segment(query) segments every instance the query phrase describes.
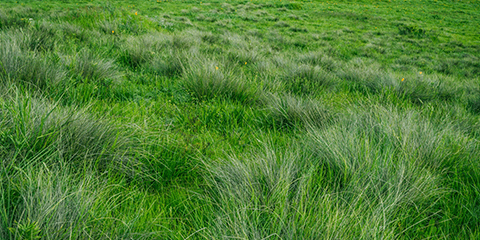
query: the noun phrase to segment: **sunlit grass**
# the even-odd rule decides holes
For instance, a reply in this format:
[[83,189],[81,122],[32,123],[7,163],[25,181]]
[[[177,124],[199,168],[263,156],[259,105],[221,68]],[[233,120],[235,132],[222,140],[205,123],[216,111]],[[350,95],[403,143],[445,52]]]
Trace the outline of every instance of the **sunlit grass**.
[[479,239],[480,203],[480,75],[478,34],[480,6],[478,2],[419,1],[343,2],[315,1],[223,1],[203,2],[158,0],[122,1],[23,1],[5,0],[0,3],[0,239],[404,239]]

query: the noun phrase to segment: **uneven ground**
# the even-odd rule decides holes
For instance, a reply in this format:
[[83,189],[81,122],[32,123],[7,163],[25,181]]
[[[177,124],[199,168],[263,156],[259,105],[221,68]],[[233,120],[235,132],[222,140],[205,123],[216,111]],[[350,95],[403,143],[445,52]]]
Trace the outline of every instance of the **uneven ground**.
[[373,1],[197,1],[106,1],[1,0],[0,9],[0,239],[444,239],[480,239],[480,1],[405,0]]

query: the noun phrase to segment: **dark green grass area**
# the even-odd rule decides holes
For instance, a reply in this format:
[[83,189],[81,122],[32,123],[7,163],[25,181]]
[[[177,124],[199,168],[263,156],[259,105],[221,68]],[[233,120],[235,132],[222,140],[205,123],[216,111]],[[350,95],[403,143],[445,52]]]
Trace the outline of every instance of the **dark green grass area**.
[[480,239],[480,1],[448,1],[433,0],[327,1],[244,0],[204,1],[139,0],[135,1],[3,0],[0,4],[0,239],[417,239]]

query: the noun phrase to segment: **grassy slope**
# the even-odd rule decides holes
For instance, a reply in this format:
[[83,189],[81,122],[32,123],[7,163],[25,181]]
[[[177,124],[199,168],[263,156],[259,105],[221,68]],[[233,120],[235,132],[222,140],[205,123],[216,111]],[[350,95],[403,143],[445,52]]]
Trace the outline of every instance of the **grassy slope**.
[[113,238],[120,239],[248,238],[317,239],[478,238],[480,234],[480,147],[479,143],[480,85],[480,3],[476,1],[365,1],[360,2],[222,1],[203,2],[187,1],[7,1],[0,2],[0,75],[2,91],[0,95],[0,239],[34,238],[57,239]]

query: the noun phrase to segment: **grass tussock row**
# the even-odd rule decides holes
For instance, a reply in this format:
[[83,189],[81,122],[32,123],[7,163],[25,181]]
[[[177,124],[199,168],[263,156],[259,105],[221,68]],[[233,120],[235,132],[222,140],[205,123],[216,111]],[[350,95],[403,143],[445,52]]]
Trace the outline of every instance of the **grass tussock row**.
[[[416,103],[438,100],[452,100],[456,96],[462,96],[465,92],[469,92],[467,86],[455,86],[450,77],[436,74],[427,74],[420,71],[416,73],[399,73],[388,70],[381,66],[377,62],[360,58],[355,58],[347,62],[338,60],[321,51],[313,51],[291,56],[287,55],[273,55],[273,50],[265,43],[260,41],[255,37],[247,39],[238,35],[227,33],[222,36],[215,36],[208,32],[194,31],[185,31],[178,35],[159,34],[150,34],[127,38],[122,47],[123,51],[120,61],[134,68],[140,66],[157,74],[169,76],[182,76],[186,78],[196,66],[187,66],[191,64],[200,65],[203,58],[216,59],[217,52],[199,52],[198,49],[202,49],[219,44],[230,46],[227,52],[220,52],[227,56],[225,60],[217,63],[217,65],[228,65],[232,64],[242,68],[242,72],[249,76],[253,74],[259,75],[266,80],[267,85],[271,84],[272,80],[282,82],[284,91],[299,95],[313,95],[318,94],[318,88],[341,89],[367,94],[380,93],[391,88],[400,97],[404,97]],[[475,93],[464,97],[469,99],[469,106],[475,110]],[[190,69],[188,73],[183,69]],[[266,59],[267,55],[273,58]],[[203,65],[209,65],[205,61]]]
[[430,102],[438,100],[443,101],[451,101],[456,98],[468,103],[470,108],[475,109],[475,102],[478,95],[475,92],[477,88],[475,83],[477,79],[470,79],[460,84],[455,82],[454,78],[439,74],[427,74],[421,71],[400,73],[388,70],[381,66],[377,63],[360,58],[355,58],[348,62],[344,62],[335,60],[324,53],[314,52],[309,52],[292,58],[301,63],[299,65],[295,64],[291,57],[277,57],[274,61],[275,65],[284,70],[281,79],[286,85],[286,89],[298,94],[315,94],[314,89],[323,86],[332,89],[344,89],[365,94],[376,94],[392,90],[400,97],[407,99],[415,103],[421,103]]
[[[458,182],[465,182],[464,169],[478,169],[478,141],[455,131],[452,123],[447,120],[433,123],[414,111],[401,111],[394,109],[379,109],[368,113],[355,117],[331,128],[321,131],[309,131],[316,144],[316,155],[325,161],[329,167],[339,174],[334,182],[342,187],[346,186],[354,196],[360,193],[354,189],[362,189],[362,186],[373,187],[382,193],[405,194],[402,200],[395,198],[391,201],[406,202],[411,210],[399,209],[402,214],[396,216],[394,221],[401,221],[395,231],[398,237],[412,237],[419,233],[431,233],[440,228],[448,232],[450,222],[454,222],[458,215],[464,216],[465,211],[472,211],[468,218],[477,218],[476,210],[470,206],[469,210],[460,208],[445,208],[444,206],[458,206],[466,203],[459,203],[455,196],[459,193],[478,196],[474,189],[478,187],[478,182],[469,182],[470,189],[457,186]],[[383,201],[382,195],[374,194],[367,195]],[[479,172],[475,170],[469,175],[474,178],[478,178]],[[418,215],[409,215],[414,208]],[[434,232],[441,236],[447,232]],[[416,198],[418,202],[414,203]]]
[[85,49],[83,49],[71,55],[46,51],[44,47],[38,47],[47,39],[56,37],[39,36],[33,31],[11,31],[6,34],[0,34],[0,75],[1,79],[17,81],[30,87],[40,90],[54,89],[60,86],[64,86],[71,82],[70,79],[75,78],[97,82],[106,82],[120,79],[122,75],[115,64],[115,60],[106,59],[99,54]]
[[451,100],[454,95],[458,95],[458,87],[455,86],[448,77],[431,74],[426,75],[422,72],[401,74],[389,72],[376,64],[369,64],[360,59],[356,59],[344,65],[335,75],[340,79],[346,81],[345,83],[351,90],[358,91],[365,93],[378,93],[386,89],[392,89],[400,96],[402,96],[414,102],[424,102],[436,100]]

